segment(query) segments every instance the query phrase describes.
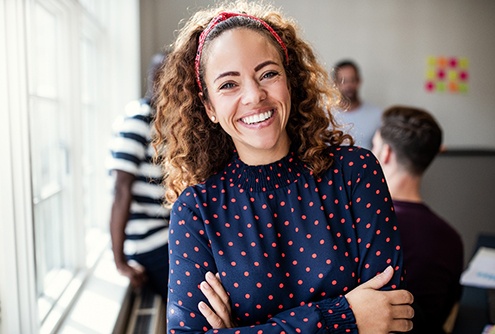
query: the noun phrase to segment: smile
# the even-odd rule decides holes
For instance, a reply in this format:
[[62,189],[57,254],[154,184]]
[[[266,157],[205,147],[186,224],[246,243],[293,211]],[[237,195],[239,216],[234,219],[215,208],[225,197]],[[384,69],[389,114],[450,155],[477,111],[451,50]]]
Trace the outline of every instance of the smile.
[[240,119],[246,124],[253,124],[257,123],[262,122],[270,118],[273,114],[273,110],[270,110],[263,113],[250,116]]

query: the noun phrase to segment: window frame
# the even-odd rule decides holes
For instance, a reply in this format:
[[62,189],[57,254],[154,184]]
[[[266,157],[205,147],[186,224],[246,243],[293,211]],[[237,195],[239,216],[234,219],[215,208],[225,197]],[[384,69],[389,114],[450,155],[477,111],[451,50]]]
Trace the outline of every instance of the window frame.
[[[89,8],[85,8],[82,0],[21,0],[0,2],[0,19],[3,23],[0,27],[0,71],[6,75],[0,75],[0,107],[2,118],[0,125],[0,152],[3,162],[0,166],[0,187],[2,194],[0,205],[3,220],[0,224],[0,253],[10,255],[0,257],[0,267],[8,269],[0,271],[0,333],[22,333],[51,332],[63,326],[65,319],[77,305],[89,282],[98,281],[93,277],[97,266],[114,270],[109,273],[116,274],[115,268],[108,268],[108,240],[101,239],[101,251],[95,253],[90,262],[86,257],[84,238],[77,237],[84,233],[84,224],[75,224],[66,236],[74,240],[74,244],[66,249],[79,269],[61,297],[60,302],[42,326],[38,316],[36,282],[35,247],[33,221],[33,188],[31,175],[30,138],[30,82],[32,46],[30,34],[33,6],[38,2],[55,10],[59,10],[68,29],[62,32],[67,43],[67,64],[60,64],[67,70],[71,70],[72,80],[64,86],[67,90],[63,108],[71,111],[70,119],[66,126],[70,139],[68,143],[70,165],[75,174],[68,185],[75,190],[82,189],[84,181],[81,144],[76,141],[83,135],[79,125],[83,113],[81,90],[80,55],[82,39],[89,35],[102,48],[104,72],[100,74],[106,89],[105,97],[97,107],[102,116],[98,121],[98,146],[106,147],[104,140],[110,137],[113,118],[122,113],[127,102],[140,96],[139,49],[139,0],[124,1],[111,0],[102,5],[99,1]],[[80,221],[84,211],[80,204],[83,196],[74,191],[75,195],[70,200],[72,207],[69,220]],[[109,214],[109,202],[101,201],[98,212],[105,221]],[[125,292],[125,281],[116,275],[112,280]],[[102,187],[106,171],[100,170],[96,173]],[[105,153],[99,152],[101,158]]]
[[[80,257],[84,250],[84,244],[78,236],[84,235],[84,231],[78,221],[82,214],[81,209],[76,203],[80,203],[80,181],[78,167],[79,148],[76,139],[82,137],[74,125],[81,113],[80,107],[79,86],[76,79],[80,77],[78,62],[79,58],[79,45],[77,44],[79,27],[78,12],[75,3],[52,0],[30,0],[27,7],[27,41],[29,120],[41,111],[37,108],[43,103],[54,105],[55,118],[59,121],[59,127],[54,135],[56,139],[55,146],[49,146],[50,151],[58,151],[58,160],[52,162],[58,165],[60,175],[56,185],[57,191],[52,197],[43,197],[33,193],[33,215],[35,252],[39,250],[38,245],[55,246],[55,253],[61,252],[59,260],[51,258],[45,260],[44,253],[35,255],[36,271],[36,289],[38,296],[38,312],[42,326],[50,314],[56,307],[65,291],[80,270],[86,270]],[[41,51],[37,48],[40,38],[37,34],[41,29],[37,24],[38,10],[42,10],[53,18],[56,35],[52,36],[56,49],[52,51],[56,57],[53,61],[54,69],[53,90],[49,88],[51,95],[39,90],[40,72],[38,60]],[[47,205],[57,210],[49,214],[49,219],[53,219],[52,224],[59,238],[58,247],[48,239],[48,235],[38,235],[42,230],[46,230],[47,219],[37,216],[45,210]],[[59,261],[60,267],[40,269],[46,261]],[[31,123],[30,135],[34,134],[35,127],[44,125]],[[36,165],[32,165],[32,180],[36,181],[35,172]],[[33,144],[44,139],[34,137],[30,139]],[[35,149],[34,145],[30,150],[33,154]],[[35,162],[35,157],[31,156],[31,161]],[[36,183],[32,182],[34,192]],[[77,222],[72,225],[67,222]]]

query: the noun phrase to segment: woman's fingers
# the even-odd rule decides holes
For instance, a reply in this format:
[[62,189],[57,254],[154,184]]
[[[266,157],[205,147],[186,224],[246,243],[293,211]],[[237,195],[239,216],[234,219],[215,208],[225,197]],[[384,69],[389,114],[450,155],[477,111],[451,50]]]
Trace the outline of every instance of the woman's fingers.
[[213,329],[226,328],[226,327],[222,319],[204,302],[203,301],[199,302],[198,307],[201,313],[206,319],[210,325]]
[[377,290],[381,288],[388,283],[393,276],[393,268],[389,265],[383,272],[377,275],[371,279],[357,287],[361,289],[368,288],[369,288]]
[[412,320],[415,311],[411,305],[414,299],[412,294],[408,291],[404,290],[394,290],[384,291],[380,290],[390,279],[393,275],[393,271],[392,267],[388,267],[385,271],[350,291],[345,295],[354,313],[360,334],[399,332],[403,332],[411,330],[413,325]]
[[222,284],[221,283],[218,273],[215,276],[212,272],[207,272],[205,276],[206,281],[219,297],[222,301],[225,306],[228,310],[230,315],[230,301],[229,297]]
[[412,294],[409,291],[402,289],[398,290],[392,290],[388,291],[388,296],[390,304],[396,305],[400,305],[411,304],[414,302],[414,298]]
[[389,332],[395,333],[398,332],[408,332],[412,330],[413,328],[413,324],[412,320],[408,319],[397,319],[392,322],[392,325]]
[[393,305],[392,311],[392,315],[394,319],[412,319],[414,316],[414,308],[410,305]]
[[231,319],[231,313],[230,300],[218,277],[217,277],[209,271],[205,276],[205,281],[201,282],[200,289],[209,302],[210,306],[203,302],[199,302],[198,306],[201,312],[213,328],[230,328],[234,327],[233,321]]

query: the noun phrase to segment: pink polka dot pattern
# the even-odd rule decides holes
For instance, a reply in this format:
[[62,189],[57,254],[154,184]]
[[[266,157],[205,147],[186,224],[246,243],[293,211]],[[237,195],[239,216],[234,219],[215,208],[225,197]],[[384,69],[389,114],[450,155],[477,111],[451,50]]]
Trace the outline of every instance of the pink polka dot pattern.
[[343,146],[328,148],[335,161],[325,174],[318,178],[292,153],[275,163],[261,166],[247,166],[236,157],[223,171],[202,184],[187,188],[175,203],[171,214],[170,237],[170,269],[168,315],[168,329],[170,333],[199,333],[210,327],[197,308],[198,301],[207,301],[198,288],[207,271],[219,272],[223,284],[231,297],[233,317],[239,325],[237,329],[218,330],[219,333],[325,333],[357,333],[354,315],[342,295],[392,265],[396,271],[387,289],[398,288],[402,280],[402,254],[393,206],[381,168],[370,151],[360,148]]

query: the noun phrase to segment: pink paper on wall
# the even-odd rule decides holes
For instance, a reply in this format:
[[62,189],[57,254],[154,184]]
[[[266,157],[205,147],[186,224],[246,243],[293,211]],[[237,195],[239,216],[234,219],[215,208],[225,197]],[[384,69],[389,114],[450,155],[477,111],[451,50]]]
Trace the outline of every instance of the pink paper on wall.
[[464,57],[429,56],[426,61],[426,74],[425,91],[432,93],[468,93],[468,81],[469,77],[468,66],[468,59]]

